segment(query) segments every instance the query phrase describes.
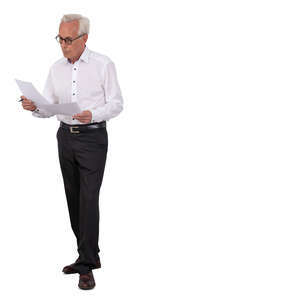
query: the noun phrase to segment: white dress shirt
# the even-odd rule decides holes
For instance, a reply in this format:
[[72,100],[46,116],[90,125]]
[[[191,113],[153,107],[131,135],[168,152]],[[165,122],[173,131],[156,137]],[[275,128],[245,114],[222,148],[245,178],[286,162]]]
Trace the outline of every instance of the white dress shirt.
[[[55,62],[51,67],[47,78],[43,92],[44,97],[51,103],[64,103],[77,102],[82,111],[86,110],[90,110],[92,114],[92,118],[91,123],[104,121],[116,116],[123,110],[123,100],[118,82],[115,66],[111,59],[108,56],[92,51],[85,47],[85,49],[80,57],[74,64],[70,63],[68,59],[64,57]],[[57,114],[57,119],[68,124],[86,124],[74,119],[70,116]],[[36,117],[47,118],[54,115],[41,108],[39,108],[31,113]]]

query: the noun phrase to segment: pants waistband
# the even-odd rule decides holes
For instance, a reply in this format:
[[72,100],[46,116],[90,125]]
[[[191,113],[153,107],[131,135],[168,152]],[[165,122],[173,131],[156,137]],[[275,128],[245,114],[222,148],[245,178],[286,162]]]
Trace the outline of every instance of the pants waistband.
[[70,131],[70,133],[75,133],[86,132],[97,129],[106,127],[106,121],[99,122],[95,123],[83,124],[75,124],[71,125],[63,122],[61,121],[59,126]]

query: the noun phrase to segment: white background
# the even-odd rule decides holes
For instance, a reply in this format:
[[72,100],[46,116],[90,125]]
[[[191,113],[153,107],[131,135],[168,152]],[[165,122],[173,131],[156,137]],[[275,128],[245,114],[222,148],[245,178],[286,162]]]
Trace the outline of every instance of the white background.
[[[23,299],[27,297],[43,299],[83,299],[87,295],[93,299],[264,299],[299,299],[300,261],[300,206],[299,202],[300,162],[299,128],[300,34],[299,1],[283,1],[190,1],[141,1],[18,1],[10,0],[1,11],[1,131],[0,299]],[[58,157],[56,135],[59,123],[55,117],[47,119],[35,118],[16,101],[20,94],[13,78],[31,81],[42,90],[50,65],[62,56],[59,46],[54,39],[58,31],[59,19],[66,13],[80,13],[90,18],[91,30],[87,45],[90,49],[108,55],[115,63],[124,101],[124,111],[108,123],[109,148],[106,168],[100,194],[100,234],[99,243],[102,268],[94,271],[97,288],[85,292],[77,288],[79,275],[63,275],[62,268],[77,258],[75,239],[71,230]]]

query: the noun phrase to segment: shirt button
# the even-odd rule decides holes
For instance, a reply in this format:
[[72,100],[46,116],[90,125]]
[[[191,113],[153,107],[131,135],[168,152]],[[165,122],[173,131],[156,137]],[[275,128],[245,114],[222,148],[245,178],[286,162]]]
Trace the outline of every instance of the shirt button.
[[72,82],[75,83],[75,81]]
[[73,69],[76,70],[76,68]]
[[76,93],[73,93],[73,97],[75,94]]

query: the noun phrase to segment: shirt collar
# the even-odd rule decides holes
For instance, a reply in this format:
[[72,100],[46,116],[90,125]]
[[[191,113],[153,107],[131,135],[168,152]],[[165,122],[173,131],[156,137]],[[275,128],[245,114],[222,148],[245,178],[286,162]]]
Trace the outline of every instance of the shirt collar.
[[[90,50],[89,50],[86,45],[85,48],[80,57],[78,60],[81,60],[87,63],[88,63]],[[68,63],[70,63],[68,58],[65,58],[65,62]]]

